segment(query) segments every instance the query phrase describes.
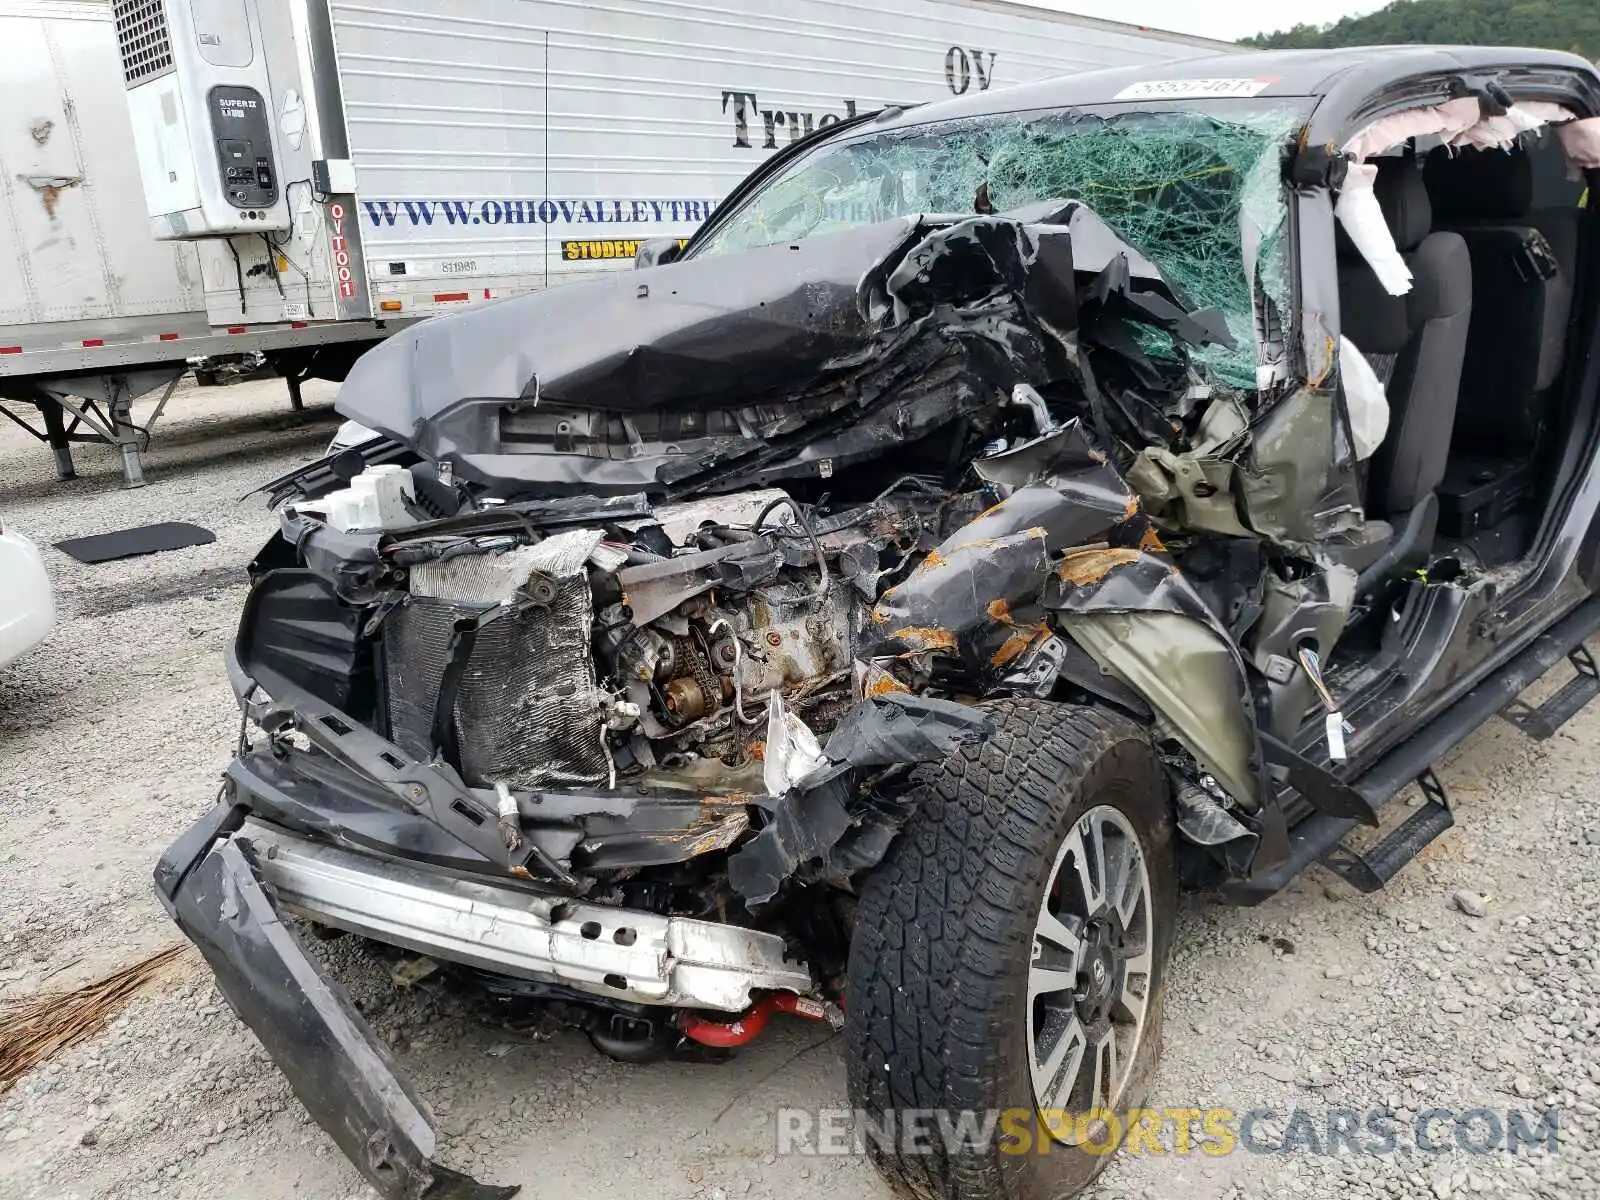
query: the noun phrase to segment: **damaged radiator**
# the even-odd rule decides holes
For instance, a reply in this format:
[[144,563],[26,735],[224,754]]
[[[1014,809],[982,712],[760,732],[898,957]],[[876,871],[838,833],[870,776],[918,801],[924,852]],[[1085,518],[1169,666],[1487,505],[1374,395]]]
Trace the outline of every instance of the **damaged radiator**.
[[391,738],[411,755],[432,758],[435,709],[450,657],[454,623],[508,604],[511,608],[479,629],[454,698],[454,725],[462,775],[470,785],[484,787],[500,781],[518,789],[604,782],[608,773],[597,702],[599,693],[590,648],[592,605],[584,564],[601,535],[581,529],[500,554],[462,556],[412,568],[409,600],[385,620],[383,638]]

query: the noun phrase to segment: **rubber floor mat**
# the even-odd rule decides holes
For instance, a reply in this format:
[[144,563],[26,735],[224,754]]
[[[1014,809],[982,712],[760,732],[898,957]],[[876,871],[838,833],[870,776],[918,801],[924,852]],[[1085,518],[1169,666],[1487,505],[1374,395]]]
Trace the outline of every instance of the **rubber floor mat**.
[[54,543],[55,547],[82,563],[94,564],[212,543],[216,540],[214,533],[197,525],[179,522],[166,522],[102,534],[64,540]]

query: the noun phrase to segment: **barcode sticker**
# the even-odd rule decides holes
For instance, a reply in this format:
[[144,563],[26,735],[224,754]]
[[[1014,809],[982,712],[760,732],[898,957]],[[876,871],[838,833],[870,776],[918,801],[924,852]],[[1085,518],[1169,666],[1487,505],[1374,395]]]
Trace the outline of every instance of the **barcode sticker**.
[[1145,80],[1128,85],[1112,97],[1113,100],[1201,99],[1206,98],[1255,97],[1278,81],[1275,77],[1252,77],[1248,78],[1192,78]]

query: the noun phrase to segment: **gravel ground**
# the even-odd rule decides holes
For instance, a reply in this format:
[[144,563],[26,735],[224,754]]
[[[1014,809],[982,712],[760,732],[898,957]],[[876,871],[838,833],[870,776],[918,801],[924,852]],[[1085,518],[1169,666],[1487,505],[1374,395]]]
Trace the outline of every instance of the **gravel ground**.
[[[1260,1152],[1193,1142],[1190,1155],[1119,1154],[1096,1189],[1097,1198],[1600,1196],[1600,981],[1595,940],[1600,901],[1600,772],[1600,705],[1542,744],[1496,721],[1440,766],[1459,808],[1459,824],[1381,895],[1362,898],[1319,870],[1256,911],[1186,900],[1169,982],[1167,1049],[1151,1104],[1164,1108],[1274,1109],[1251,1130]],[[98,448],[79,450],[80,480],[56,484],[47,452],[10,427],[0,430],[0,514],[42,542],[162,519],[193,520],[217,532],[215,545],[91,568],[47,550],[62,617],[50,643],[0,674],[0,997],[81,984],[177,939],[150,892],[149,870],[163,846],[210,803],[238,719],[219,660],[243,595],[243,566],[274,526],[259,502],[238,502],[252,485],[315,453],[332,431],[331,387],[308,387],[309,412],[291,415],[278,383],[190,391],[175,398],[147,461],[150,486],[122,492],[115,459]],[[515,1031],[431,983],[400,991],[374,957],[345,939],[318,945],[438,1112],[446,1163],[553,1200],[617,1193],[706,1200],[827,1193],[831,1200],[884,1200],[888,1194],[861,1159],[774,1157],[776,1108],[844,1104],[839,1041],[789,1021],[725,1065],[618,1066],[571,1032]],[[298,1106],[252,1036],[237,1023],[192,954],[149,987],[101,1036],[33,1072],[0,1101],[0,1195],[55,1200],[124,1197],[369,1200],[371,1192]],[[1429,1110],[1559,1113],[1556,1151],[1464,1153],[1448,1120],[1433,1126],[1441,1153],[1415,1147],[1414,1122]],[[1321,1152],[1340,1109],[1400,1132],[1392,1153]]]

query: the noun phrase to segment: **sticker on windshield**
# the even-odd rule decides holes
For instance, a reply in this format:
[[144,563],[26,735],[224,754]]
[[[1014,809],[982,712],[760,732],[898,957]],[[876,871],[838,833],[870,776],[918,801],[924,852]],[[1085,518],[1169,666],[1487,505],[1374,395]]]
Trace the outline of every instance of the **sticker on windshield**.
[[1246,97],[1255,97],[1276,82],[1276,77],[1257,77],[1253,78],[1226,78],[1149,80],[1133,83],[1115,94],[1113,100],[1164,99],[1188,99]]

